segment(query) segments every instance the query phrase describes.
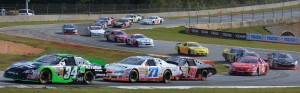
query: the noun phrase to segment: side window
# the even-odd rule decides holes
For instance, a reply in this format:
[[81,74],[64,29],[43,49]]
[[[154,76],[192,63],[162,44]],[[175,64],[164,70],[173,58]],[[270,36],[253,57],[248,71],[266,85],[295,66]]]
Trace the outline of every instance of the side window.
[[75,62],[74,57],[67,57],[63,60],[65,61],[65,65],[68,66],[75,66],[76,65]]
[[188,59],[187,62],[189,66],[196,66],[194,59]]
[[84,65],[88,65],[89,62],[86,62],[88,61],[81,57],[75,57],[75,64],[78,66]]
[[178,66],[182,66],[186,64],[186,60],[185,59],[181,59]]
[[155,59],[148,59],[146,63],[146,65],[151,66],[156,66],[156,64],[154,60]]

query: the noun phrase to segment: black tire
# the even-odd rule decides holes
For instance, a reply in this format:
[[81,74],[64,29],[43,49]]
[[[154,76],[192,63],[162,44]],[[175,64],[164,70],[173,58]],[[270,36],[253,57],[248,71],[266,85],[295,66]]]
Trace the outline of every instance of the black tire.
[[162,20],[160,20],[160,24],[162,24]]
[[16,82],[21,82],[21,80],[13,80]]
[[201,78],[202,76],[201,80],[203,81],[207,79],[208,75],[208,74],[207,70],[203,70],[201,74]]
[[258,76],[260,76],[259,68],[258,67],[256,74]]
[[139,47],[138,42],[136,40],[135,45],[137,47]]
[[106,36],[106,40],[109,41],[110,41],[108,37],[109,36]]
[[129,82],[134,83],[138,82],[139,78],[139,75],[137,70],[132,70],[129,75]]
[[94,79],[95,79],[95,76],[93,72],[91,71],[86,71],[84,74],[84,75],[83,79],[85,80],[83,80],[85,84],[92,84]]
[[41,71],[39,77],[39,82],[42,84],[46,84],[51,83],[52,79],[52,76],[51,71],[47,70],[49,69],[45,69]]
[[169,70],[165,70],[167,71],[164,71],[163,78],[162,82],[165,83],[169,83],[171,81],[171,77],[172,75],[170,71]]
[[115,42],[118,42],[117,38],[114,38]]
[[188,49],[188,55],[191,55],[191,51],[192,50]]
[[180,53],[181,55],[180,50],[178,46],[177,52],[179,55]]
[[129,45],[127,40],[125,40],[125,44],[128,45]]
[[154,23],[156,22],[152,21],[152,25],[156,24]]

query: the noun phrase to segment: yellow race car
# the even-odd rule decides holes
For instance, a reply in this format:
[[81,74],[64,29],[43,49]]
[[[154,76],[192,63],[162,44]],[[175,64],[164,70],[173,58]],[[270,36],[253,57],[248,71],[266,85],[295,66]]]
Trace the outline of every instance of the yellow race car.
[[175,49],[177,50],[178,54],[182,54],[195,55],[200,55],[205,56],[209,54],[209,51],[207,47],[200,46],[202,45],[196,42],[185,42],[183,43],[177,43]]

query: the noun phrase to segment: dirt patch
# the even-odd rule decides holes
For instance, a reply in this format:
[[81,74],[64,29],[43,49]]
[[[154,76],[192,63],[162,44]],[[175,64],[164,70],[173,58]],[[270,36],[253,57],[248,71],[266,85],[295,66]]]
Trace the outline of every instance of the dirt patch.
[[6,41],[0,40],[0,54],[6,54],[21,55],[27,55],[34,54],[38,54],[44,51],[43,49],[38,48],[31,46],[19,43],[17,43]]

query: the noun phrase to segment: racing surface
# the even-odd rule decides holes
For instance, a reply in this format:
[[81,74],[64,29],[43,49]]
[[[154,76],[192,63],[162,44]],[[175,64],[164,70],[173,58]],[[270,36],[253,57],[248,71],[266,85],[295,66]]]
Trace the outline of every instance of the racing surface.
[[[131,47],[127,46],[123,43],[107,42],[105,38],[92,38],[87,36],[86,28],[90,23],[85,24],[76,24],[78,28],[79,35],[61,35],[62,24],[47,25],[29,26],[21,26],[5,28],[1,28],[0,31],[2,33],[25,37],[36,38],[45,40],[58,41],[68,43],[78,44],[97,47],[114,49],[135,52],[139,52],[149,54],[167,55],[174,56],[178,53],[174,50],[176,42],[156,40],[154,41],[155,45],[154,47],[144,48]],[[230,76],[226,73],[218,74],[210,77],[205,81],[173,81],[170,83],[145,82],[137,83],[111,82],[107,82],[100,80],[96,80],[93,85],[59,84],[50,84],[46,86],[61,87],[94,87],[117,86],[300,86],[300,70],[270,70],[266,76]],[[209,48],[210,54],[207,56],[200,58],[207,60],[213,61],[217,63],[226,63],[221,55],[224,48],[230,47],[228,46],[206,44],[201,44],[204,46]],[[165,20],[164,24],[158,25],[140,25],[139,23],[135,23],[130,29],[151,28],[160,27],[164,27],[181,26],[186,25],[189,19],[176,19],[172,20]],[[0,85],[12,86],[17,84],[28,85],[42,85],[38,83],[15,82],[12,80],[2,78],[4,72],[0,72]],[[271,53],[273,50],[256,49],[248,48],[251,51],[257,52],[261,57],[266,58],[266,53]],[[288,52],[295,58],[293,59],[300,61],[300,59],[298,56],[300,53],[294,52]],[[229,16],[222,16],[222,22],[229,22],[231,21]],[[253,16],[252,15],[243,15],[243,20],[252,20]],[[264,18],[272,18],[274,13],[270,12],[271,13],[264,13]],[[199,23],[208,23],[208,18],[199,18]],[[220,17],[212,17],[210,22],[219,22]],[[282,17],[282,11],[276,11],[274,17]],[[242,21],[239,19],[242,15],[235,15],[233,21]],[[293,15],[300,15],[300,9],[296,9],[298,10],[293,12]],[[255,14],[256,19],[262,19],[262,14]],[[190,19],[191,23],[196,23],[198,19]],[[289,11],[285,11],[285,16],[288,16]],[[111,28],[107,29],[111,31]]]

